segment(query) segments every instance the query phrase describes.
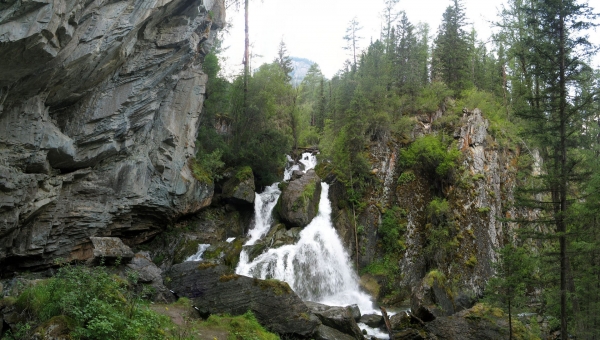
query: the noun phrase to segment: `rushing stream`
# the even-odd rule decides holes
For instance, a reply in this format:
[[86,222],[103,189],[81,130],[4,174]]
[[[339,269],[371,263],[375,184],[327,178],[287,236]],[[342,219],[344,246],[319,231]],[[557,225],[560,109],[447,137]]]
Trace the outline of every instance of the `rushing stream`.
[[[250,262],[246,250],[242,251],[236,273],[242,275],[266,279],[272,278],[287,282],[290,286],[302,299],[337,306],[357,304],[363,314],[376,312],[370,297],[359,289],[358,278],[353,269],[348,255],[331,221],[331,204],[328,197],[329,185],[323,182],[318,214],[300,233],[300,239],[296,244],[283,246],[275,249],[270,249]],[[272,212],[281,193],[276,182],[255,197],[255,225],[249,232],[249,238],[245,245],[253,245],[268,232],[272,224]],[[316,158],[306,152],[300,161],[302,165],[295,164],[287,169],[284,175],[284,180],[289,180],[294,170],[308,171],[316,166]]]

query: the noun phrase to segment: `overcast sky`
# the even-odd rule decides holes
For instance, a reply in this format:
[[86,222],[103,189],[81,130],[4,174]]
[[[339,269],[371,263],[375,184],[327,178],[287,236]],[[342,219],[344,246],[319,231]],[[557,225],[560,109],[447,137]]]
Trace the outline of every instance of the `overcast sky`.
[[[343,48],[345,44],[343,37],[349,22],[356,16],[363,28],[361,34],[364,38],[361,45],[366,48],[371,39],[376,40],[380,35],[382,23],[383,0],[250,0],[249,16],[251,52],[264,57],[251,59],[254,68],[265,62],[270,62],[274,59],[281,39],[285,42],[290,56],[306,58],[318,63],[325,75],[330,78],[341,68],[348,57],[347,53]],[[406,11],[409,20],[415,25],[419,22],[428,23],[432,35],[436,33],[444,11],[451,4],[452,0],[400,0],[397,9]],[[225,54],[227,74],[241,69],[244,45],[244,26],[243,9],[238,12],[229,8],[226,19],[232,24],[229,34],[225,34],[224,47],[229,47]],[[496,20],[497,14],[504,0],[463,0],[468,21],[473,24],[478,33],[479,39],[488,39],[492,32],[490,21]],[[596,1],[600,4],[600,0],[591,0],[589,5],[594,6]],[[600,32],[591,35],[598,36]]]

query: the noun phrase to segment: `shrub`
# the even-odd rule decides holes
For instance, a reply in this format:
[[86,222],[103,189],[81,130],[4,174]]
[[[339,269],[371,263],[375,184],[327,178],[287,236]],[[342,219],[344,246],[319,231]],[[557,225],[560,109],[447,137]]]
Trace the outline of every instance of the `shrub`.
[[400,165],[406,168],[414,167],[435,176],[446,178],[450,177],[453,169],[457,167],[457,163],[460,156],[460,151],[453,147],[449,151],[435,135],[427,135],[413,142],[408,149],[402,151],[399,158]]
[[[133,293],[129,286],[137,282],[135,275],[130,275],[127,280],[111,274],[103,267],[90,268],[81,266],[66,266],[59,269],[58,274],[53,278],[26,289],[17,299],[15,306],[26,315],[32,315],[32,321],[38,324],[60,316],[68,320],[69,327],[72,339],[164,339],[164,332],[161,327],[168,324],[168,318],[155,313],[147,308],[141,297],[144,293],[137,295]],[[26,323],[20,327],[26,327]]]
[[406,216],[406,212],[402,209],[395,206],[385,212],[382,217],[382,222],[378,231],[380,236],[381,236],[385,252],[390,253],[401,251],[405,249],[404,241],[401,236],[406,230],[406,224],[401,220]]
[[399,185],[406,184],[407,184],[415,180],[416,178],[416,177],[413,171],[404,171],[399,177],[397,181]]
[[223,168],[224,164],[221,160],[222,154],[221,150],[217,149],[211,153],[199,153],[196,158],[191,161],[191,166],[192,172],[195,178],[202,183],[209,184],[213,182],[213,180],[218,180],[222,177],[218,172]]

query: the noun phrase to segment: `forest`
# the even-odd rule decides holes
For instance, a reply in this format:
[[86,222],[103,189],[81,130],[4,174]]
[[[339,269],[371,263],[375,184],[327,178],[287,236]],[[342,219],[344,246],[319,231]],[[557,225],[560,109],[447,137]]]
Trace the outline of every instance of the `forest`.
[[[343,44],[347,59],[332,77],[314,62],[300,81],[293,64],[307,56],[291,54],[283,36],[272,61],[256,66],[249,37],[252,0],[138,0],[104,1],[74,0],[32,1],[2,0],[0,4],[0,339],[203,339],[226,340],[290,339],[349,340],[380,339],[533,340],[600,339],[600,91],[599,46],[593,43],[600,21],[599,9],[584,0],[506,0],[498,11],[490,38],[482,39],[467,14],[466,0],[448,0],[436,26],[411,21],[401,0],[384,0],[360,4],[382,9],[380,31],[367,44],[361,16],[351,19],[334,44]],[[232,75],[226,64],[226,13],[237,9],[245,15],[244,59]]]
[[[456,0],[445,10],[438,29],[410,22],[397,0],[386,0],[380,38],[357,50],[360,34],[360,17],[348,24],[346,37],[348,60],[331,80],[325,77],[317,64],[313,64],[300,85],[295,87],[290,84],[291,63],[284,40],[280,42],[278,56],[271,62],[229,81],[220,74],[219,47],[206,57],[204,69],[210,78],[195,168],[198,175],[207,180],[218,179],[219,170],[226,166],[250,165],[261,187],[276,181],[284,161],[281,156],[292,150],[318,148],[321,173],[334,175],[346,188],[345,199],[357,214],[364,210],[370,189],[378,185],[369,165],[369,145],[392,139],[403,145],[398,164],[404,171],[397,182],[412,181],[415,172],[425,173],[432,180],[433,216],[447,208],[448,187],[459,185],[461,157],[453,135],[465,111],[478,108],[489,121],[489,130],[498,150],[519,150],[517,190],[511,208],[530,211],[528,216],[497,216],[506,224],[519,225],[505,234],[494,268],[497,274],[489,283],[483,299],[506,310],[513,318],[518,313],[532,311],[553,317],[554,328],[562,331],[562,340],[572,333],[579,338],[596,339],[600,333],[600,320],[597,312],[600,307],[600,234],[598,228],[600,213],[600,171],[598,162],[600,134],[600,71],[590,65],[597,48],[586,39],[597,23],[595,9],[577,1],[510,0],[503,8],[495,25],[499,28],[491,43],[478,40],[477,32],[469,27],[462,1]],[[386,230],[385,217],[381,229],[384,258],[396,259],[402,252],[402,228],[392,222]],[[413,130],[422,115],[428,116],[431,133],[414,136]],[[401,211],[401,206],[387,206],[387,211]],[[433,219],[433,224],[449,223]],[[440,117],[432,119],[436,112],[441,112]]]

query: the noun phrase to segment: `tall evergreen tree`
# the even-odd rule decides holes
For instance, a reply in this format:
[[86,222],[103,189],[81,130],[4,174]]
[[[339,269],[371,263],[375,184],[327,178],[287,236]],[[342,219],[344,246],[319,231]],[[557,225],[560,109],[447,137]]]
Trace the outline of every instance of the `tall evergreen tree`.
[[464,12],[464,8],[460,0],[454,0],[453,5],[447,8],[443,15],[442,23],[438,30],[438,34],[434,42],[432,65],[432,78],[446,83],[451,90],[457,95],[471,86],[469,74],[469,52],[468,35],[464,28],[466,24],[466,17]]
[[291,74],[293,71],[292,61],[288,53],[286,46],[282,38],[280,42],[277,55],[275,61],[280,67],[283,73],[285,74],[287,83],[292,80]]
[[592,16],[590,8],[573,0],[532,0],[529,7],[518,9],[525,13],[528,29],[536,34],[527,37],[525,43],[529,48],[524,56],[530,61],[529,71],[535,81],[532,87],[529,109],[517,113],[530,122],[527,133],[534,138],[544,160],[544,172],[540,177],[542,181],[533,200],[540,209],[546,210],[551,217],[555,235],[558,240],[560,272],[560,305],[561,339],[566,340],[568,333],[568,284],[569,270],[568,247],[570,236],[568,226],[578,218],[568,210],[572,202],[578,198],[577,187],[585,178],[585,171],[580,153],[582,126],[586,109],[592,102],[590,98],[583,98],[585,93],[577,90],[581,84],[587,67],[583,62],[592,51],[592,46],[581,32],[591,26],[590,20]]

